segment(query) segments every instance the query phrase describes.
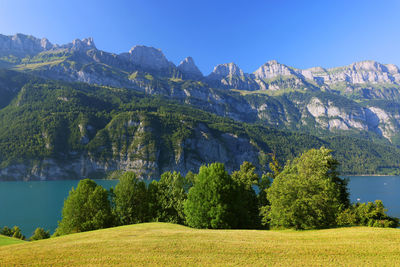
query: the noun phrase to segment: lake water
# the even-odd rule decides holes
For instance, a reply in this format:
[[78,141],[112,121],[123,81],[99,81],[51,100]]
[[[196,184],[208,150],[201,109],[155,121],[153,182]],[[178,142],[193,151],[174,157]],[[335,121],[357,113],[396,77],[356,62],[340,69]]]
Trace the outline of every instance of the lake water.
[[[19,226],[26,237],[29,238],[37,227],[41,227],[53,233],[57,226],[57,222],[61,219],[61,212],[64,201],[67,197],[72,187],[76,188],[79,180],[61,180],[59,181],[43,181],[21,182],[0,182],[0,227],[6,226],[11,227],[15,225]],[[96,183],[108,189],[117,184],[119,180],[95,180]]]
[[[57,226],[57,222],[61,219],[61,212],[64,200],[67,196],[72,187],[76,187],[79,181],[73,180],[64,180],[60,181],[24,182],[0,182],[0,227],[7,226],[11,227],[17,225],[21,228],[24,235],[30,237],[35,229],[39,227],[50,230],[52,234]],[[350,197],[352,202],[366,202],[378,199],[382,200],[386,208],[388,208],[388,214],[396,217],[400,217],[400,176],[351,176],[349,184]],[[108,189],[119,182],[115,180],[96,180],[97,183]]]

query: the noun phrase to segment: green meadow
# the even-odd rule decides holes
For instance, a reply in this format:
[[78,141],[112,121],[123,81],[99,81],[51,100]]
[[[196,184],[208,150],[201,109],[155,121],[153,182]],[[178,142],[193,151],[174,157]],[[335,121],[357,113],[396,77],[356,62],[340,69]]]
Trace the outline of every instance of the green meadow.
[[[9,237],[0,235],[0,246],[10,245],[13,244],[24,243],[26,242],[19,239]],[[1,259],[0,261],[1,263]]]
[[192,265],[246,266],[251,265],[310,266],[394,266],[400,262],[400,229],[356,227],[304,231],[280,230],[200,230],[178,225],[163,223],[144,223],[139,224],[106,229],[74,234],[33,242],[25,242],[0,247],[0,265],[40,265],[63,266],[90,265],[102,266],[119,265],[123,266],[130,265],[157,265],[161,266]]

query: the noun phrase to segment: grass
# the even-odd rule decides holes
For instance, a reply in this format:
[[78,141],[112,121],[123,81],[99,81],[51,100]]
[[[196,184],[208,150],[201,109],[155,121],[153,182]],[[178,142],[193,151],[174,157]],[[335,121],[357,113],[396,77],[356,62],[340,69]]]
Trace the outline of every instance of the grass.
[[392,229],[357,227],[310,231],[268,231],[246,230],[198,230],[177,225],[161,223],[148,223],[75,234],[33,242],[4,246],[0,247],[0,265],[42,265],[61,266],[94,265],[98,266],[119,265],[129,266],[154,265],[164,266],[169,265],[202,265],[239,266],[262,265],[297,266],[341,266],[394,266],[400,262],[400,229]]
[[51,66],[59,64],[63,62],[65,60],[61,59],[56,60],[46,62],[34,63],[21,64],[14,67],[13,66],[13,70],[20,71],[24,71],[35,70],[42,67],[47,66]]
[[[18,239],[5,236],[1,235],[0,236],[0,246],[10,245],[12,244],[25,243],[25,241]],[[0,265],[1,263],[1,258],[0,260]]]

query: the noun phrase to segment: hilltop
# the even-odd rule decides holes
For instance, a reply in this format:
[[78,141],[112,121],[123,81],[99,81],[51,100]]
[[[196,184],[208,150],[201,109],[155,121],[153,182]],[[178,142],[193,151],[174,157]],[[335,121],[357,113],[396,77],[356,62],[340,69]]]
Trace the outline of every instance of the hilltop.
[[400,231],[395,229],[356,227],[309,231],[290,231],[224,230],[197,230],[178,225],[162,223],[146,223],[75,234],[44,240],[0,247],[0,265],[49,265],[53,266],[80,265],[124,265],[128,264],[143,265],[218,265],[222,266],[231,265],[280,265],[303,266],[306,261],[309,265],[322,266],[331,266],[344,265],[348,266],[375,265],[385,266],[396,264],[400,258],[400,247],[397,241],[400,237]]

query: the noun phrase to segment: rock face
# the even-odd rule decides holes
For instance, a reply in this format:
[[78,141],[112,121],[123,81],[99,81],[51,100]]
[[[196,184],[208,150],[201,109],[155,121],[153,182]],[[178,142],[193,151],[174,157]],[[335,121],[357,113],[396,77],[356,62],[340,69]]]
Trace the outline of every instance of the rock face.
[[95,49],[96,49],[96,47],[92,37],[88,37],[90,38],[85,38],[81,40],[80,39],[76,39],[72,41],[72,43],[61,46],[60,48],[65,48],[70,49],[74,51],[79,51],[84,52],[88,50]]
[[181,61],[180,63],[177,68],[178,68],[178,70],[182,72],[183,76],[183,79],[187,79],[196,80],[200,79],[204,76],[195,64],[194,61],[192,57],[188,57]]
[[380,83],[387,84],[399,84],[400,80],[400,73],[398,68],[394,65],[390,64],[386,65],[373,61],[363,61],[354,63],[348,66],[336,68],[328,69],[326,70],[322,68],[314,68],[309,70],[313,79],[325,84],[330,85],[343,82],[351,84],[362,84],[367,83],[376,84]]
[[[90,153],[84,152],[70,160],[57,160],[50,158],[28,161],[23,164],[14,164],[0,170],[0,180],[25,180],[82,179],[87,177],[98,178],[112,171],[119,170],[134,171],[140,178],[147,179],[158,178],[165,171],[175,170],[185,175],[188,171],[197,172],[201,165],[218,161],[225,163],[227,170],[231,172],[245,161],[253,162],[258,168],[259,149],[251,143],[249,139],[228,133],[217,133],[209,129],[207,125],[201,123],[194,129],[192,136],[180,141],[177,150],[173,151],[172,156],[167,162],[163,162],[160,157],[161,147],[156,140],[146,141],[142,137],[154,131],[151,127],[144,126],[144,122],[128,119],[123,122],[128,132],[132,132],[132,136],[119,136],[111,134],[113,158],[106,161],[98,158]],[[120,147],[119,141],[127,143],[128,147]],[[53,145],[49,144],[48,148]]]
[[[204,77],[191,57],[187,57],[176,67],[159,49],[141,45],[135,46],[128,52],[117,55],[96,49],[93,38],[77,39],[67,45],[53,45],[46,38],[41,39],[21,34],[10,36],[0,35],[0,55],[6,56],[0,60],[0,64],[13,67],[47,78],[69,81],[76,81],[132,89],[177,100],[183,103],[190,104],[208,111],[240,121],[253,122],[259,120],[267,124],[290,129],[310,129],[330,131],[354,131],[370,132],[384,137],[392,141],[396,140],[400,122],[399,115],[391,102],[400,103],[400,72],[398,66],[370,61],[357,62],[343,67],[327,69],[319,67],[307,69],[298,69],[280,63],[274,60],[265,63],[252,73],[246,73],[234,63],[218,64],[209,75]],[[282,97],[271,97],[280,91],[293,93],[292,97],[282,93]],[[382,101],[383,105],[368,102],[363,105],[359,102],[377,100]],[[306,93],[314,93],[326,94],[311,97]],[[240,94],[229,89],[241,90]],[[11,91],[0,88],[0,91]],[[302,94],[296,95],[299,90]],[[261,95],[267,93],[271,96]]]
[[49,42],[46,38],[40,39],[34,37],[29,35],[17,34],[13,36],[0,35],[0,55],[4,55],[6,56],[11,55],[20,56],[35,55],[41,52],[52,49],[55,46]]
[[127,53],[121,54],[121,56],[126,57],[136,66],[145,70],[151,70],[160,71],[176,66],[172,62],[168,61],[164,54],[163,54],[161,50],[151,47],[140,45],[138,45],[131,48],[131,50]]
[[229,63],[225,64],[221,64],[216,66],[211,74],[206,77],[206,81],[213,86],[228,89],[251,90],[257,90],[259,87],[250,74],[246,74],[234,63]]
[[297,73],[296,72],[285,65],[279,63],[275,60],[273,60],[267,62],[254,72],[255,77],[259,79],[272,79],[278,76],[284,76],[297,75]]

